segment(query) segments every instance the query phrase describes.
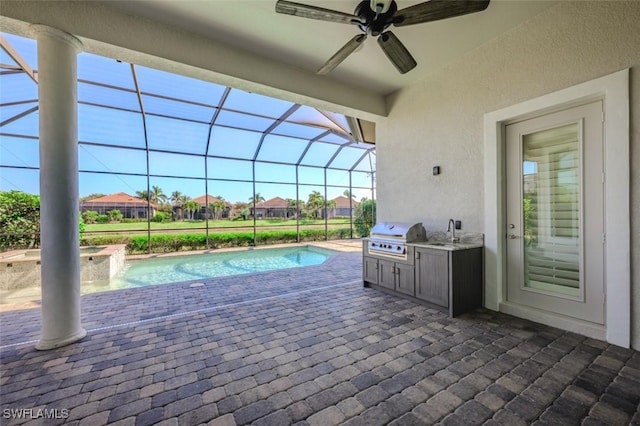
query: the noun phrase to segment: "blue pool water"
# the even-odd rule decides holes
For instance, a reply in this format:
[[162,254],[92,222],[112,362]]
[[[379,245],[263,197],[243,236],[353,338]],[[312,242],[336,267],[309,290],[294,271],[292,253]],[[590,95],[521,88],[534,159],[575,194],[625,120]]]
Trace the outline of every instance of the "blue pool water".
[[117,289],[141,287],[150,285],[197,280],[203,280],[208,278],[276,270],[321,264],[331,256],[334,252],[313,247],[294,247],[288,248],[247,250],[220,253],[177,256],[130,261],[122,272],[107,282],[82,283],[83,292],[90,292]]

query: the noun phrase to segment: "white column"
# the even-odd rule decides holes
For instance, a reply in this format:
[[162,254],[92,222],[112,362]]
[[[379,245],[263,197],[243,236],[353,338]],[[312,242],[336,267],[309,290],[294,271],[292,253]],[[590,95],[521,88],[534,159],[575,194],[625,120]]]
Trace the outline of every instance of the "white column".
[[42,327],[40,340],[36,345],[36,349],[44,350],[63,346],[83,338],[87,332],[81,327],[80,302],[80,263],[78,217],[77,95],[77,55],[83,45],[74,37],[56,29],[36,24],[32,28],[37,38],[40,152],[40,180]]

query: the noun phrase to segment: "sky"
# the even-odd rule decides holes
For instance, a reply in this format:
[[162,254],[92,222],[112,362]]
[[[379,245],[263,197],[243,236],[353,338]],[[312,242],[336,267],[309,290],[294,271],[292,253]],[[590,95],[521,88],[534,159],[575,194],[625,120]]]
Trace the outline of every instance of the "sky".
[[[263,138],[264,132],[295,105],[289,102],[235,89],[228,90],[223,86],[135,65],[135,73],[142,95],[143,117],[130,64],[82,52],[78,57],[78,135],[79,193],[81,197],[91,194],[125,192],[132,195],[147,188],[147,147],[149,158],[149,186],[159,186],[168,197],[175,190],[194,198],[204,194],[219,195],[230,201],[246,201],[253,196],[253,161],[255,156],[256,191],[267,199],[274,197],[296,198],[296,162],[299,181],[298,198],[305,200],[312,190],[324,194],[324,167],[331,164],[326,173],[328,199],[333,199],[349,188],[349,169],[356,167],[351,173],[352,191],[358,200],[364,197],[371,198],[372,170],[375,170],[375,154],[365,154],[370,145],[360,144],[341,147],[348,140],[342,128],[347,127],[344,116],[328,113],[332,120],[314,108],[301,106]],[[33,111],[14,121],[4,122],[37,106],[37,84],[24,73],[6,74],[0,75],[0,163],[0,190],[19,190],[38,194],[38,122],[38,111]],[[36,41],[2,33],[2,35],[33,69],[37,69]],[[4,50],[0,49],[0,64],[17,64]],[[223,98],[224,104],[217,114],[214,127],[209,124]]]

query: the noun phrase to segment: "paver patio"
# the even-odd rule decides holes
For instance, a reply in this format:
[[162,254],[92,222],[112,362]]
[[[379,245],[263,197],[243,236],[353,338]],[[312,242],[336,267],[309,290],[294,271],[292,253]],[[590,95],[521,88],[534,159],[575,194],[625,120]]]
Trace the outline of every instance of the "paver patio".
[[[38,309],[1,312],[0,396],[2,404],[2,424],[27,424],[212,425],[254,424],[259,425],[311,424],[383,425],[564,424],[640,424],[640,353],[506,315],[483,310],[452,319],[432,308],[361,286],[361,253],[341,252],[320,266],[206,280],[204,286],[191,287],[189,282],[83,296],[83,323],[89,334],[81,342],[42,353],[32,348],[40,330]],[[29,409],[34,416],[39,408],[56,409],[63,419],[10,419],[10,410]]]

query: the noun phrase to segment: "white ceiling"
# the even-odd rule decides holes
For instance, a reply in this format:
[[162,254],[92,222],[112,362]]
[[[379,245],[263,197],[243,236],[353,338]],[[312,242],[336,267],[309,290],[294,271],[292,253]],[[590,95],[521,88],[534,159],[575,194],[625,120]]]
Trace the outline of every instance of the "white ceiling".
[[[172,26],[185,32],[194,33],[252,54],[266,57],[313,73],[345,43],[360,31],[356,26],[313,20],[275,13],[275,0],[238,0],[180,1],[154,0],[120,1],[104,1],[105,6],[130,15]],[[482,12],[440,21],[399,28],[391,28],[418,61],[418,67],[402,76],[386,58],[374,39],[369,38],[362,49],[355,53],[328,75],[322,78],[336,80],[352,86],[365,87],[369,91],[385,95],[415,82],[478,46],[496,37],[555,4],[556,1],[492,0],[488,8]],[[297,0],[301,3],[311,4],[352,14],[359,0]],[[416,4],[420,0],[396,0],[400,9]]]

